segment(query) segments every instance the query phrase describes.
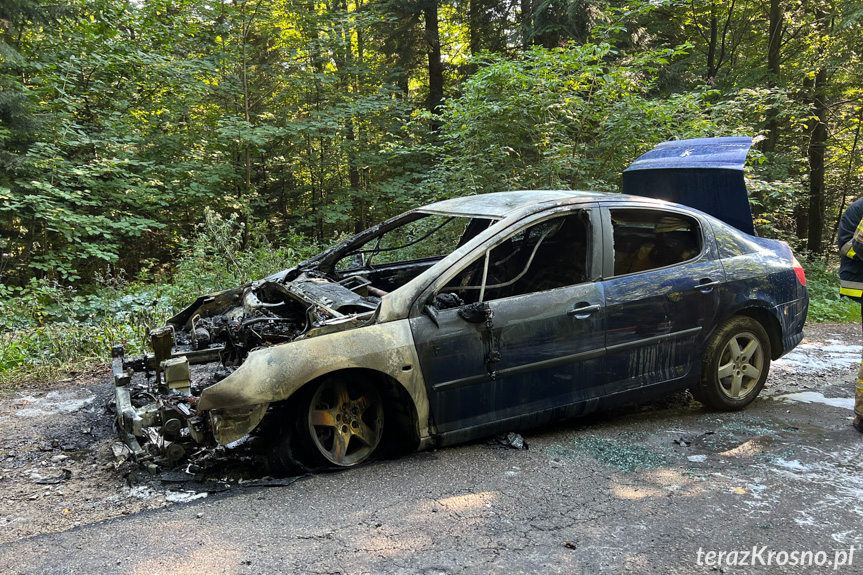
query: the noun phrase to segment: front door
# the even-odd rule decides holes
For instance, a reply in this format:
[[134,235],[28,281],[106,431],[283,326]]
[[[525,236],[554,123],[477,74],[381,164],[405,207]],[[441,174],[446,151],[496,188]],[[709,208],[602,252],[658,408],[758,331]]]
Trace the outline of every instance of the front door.
[[601,283],[592,280],[590,271],[596,240],[588,209],[544,220],[503,237],[494,248],[479,255],[441,293],[451,293],[468,303],[448,309],[433,308],[410,320],[426,384],[435,429],[449,441],[544,423],[554,418],[578,414],[603,392],[602,367],[605,331],[605,299]]

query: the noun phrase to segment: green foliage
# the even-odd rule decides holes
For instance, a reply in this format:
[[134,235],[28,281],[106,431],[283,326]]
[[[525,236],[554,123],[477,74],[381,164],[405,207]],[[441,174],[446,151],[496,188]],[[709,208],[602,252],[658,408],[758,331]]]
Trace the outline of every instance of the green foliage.
[[[296,230],[319,240],[360,229],[430,198],[510,188],[559,187],[617,189],[620,170],[639,154],[664,139],[712,135],[772,136],[754,171],[754,197],[763,233],[791,239],[807,221],[807,132],[814,122],[810,82],[819,65],[835,70],[828,162],[829,216],[860,186],[860,93],[855,65],[838,47],[859,48],[857,11],[838,4],[834,37],[809,31],[827,25],[798,5],[787,7],[789,52],[784,57],[786,83],[764,73],[765,33],[759,7],[752,3],[608,2],[536,2],[526,12],[512,13],[492,2],[437,6],[449,90],[441,117],[425,112],[428,84],[422,20],[433,13],[427,4],[397,0],[310,6],[297,0],[249,0],[227,3],[181,0],[128,3],[115,0],[70,0],[61,11],[37,0],[15,0],[4,4],[0,40],[0,237],[5,255],[0,280],[20,287],[34,277],[77,283],[109,264],[137,274],[152,258],[166,264],[176,253],[178,238],[191,235],[204,209],[268,221],[270,238]],[[714,23],[724,30],[717,38],[706,33]]]
[[183,253],[172,275],[166,276],[149,269],[131,282],[109,274],[98,278],[98,286],[86,294],[52,280],[32,280],[24,287],[12,287],[0,284],[0,386],[35,378],[51,378],[107,361],[112,345],[123,341],[129,355],[145,353],[147,347],[147,335],[150,329],[164,324],[167,319],[192,302],[197,296],[245,283],[290,267],[318,252],[320,248],[307,238],[294,234],[275,245],[263,236],[264,223],[254,223],[249,226],[251,236],[245,249],[241,249],[244,226],[237,215],[224,219],[210,210],[194,237],[181,243]]
[[[199,224],[193,237],[183,243],[181,254],[169,279],[157,289],[159,295],[168,299],[175,312],[191,302],[192,298],[208,293],[242,285],[293,266],[319,252],[321,247],[309,238],[290,232],[277,242],[272,242],[266,238],[267,222],[252,222],[244,224],[237,213],[225,218],[211,210],[205,210],[203,223]],[[146,274],[138,281],[143,285],[155,280],[161,284],[160,278],[150,278]],[[248,232],[249,238],[244,241],[244,236]]]
[[82,294],[51,281],[34,279],[24,288],[11,288],[0,285],[4,303],[0,307],[0,384],[13,383],[24,379],[53,378],[60,374],[78,371],[97,364],[103,364],[110,355],[110,347],[117,342],[125,342],[131,354],[144,352],[147,327],[161,324],[168,315],[164,301],[150,299],[143,293],[125,293],[111,288],[103,288],[96,293]]
[[[72,335],[63,349],[106,332],[131,341],[142,338],[122,312],[156,323],[194,294],[246,282],[306,256],[314,243],[361,229],[437,197],[522,188],[618,189],[621,169],[662,139],[747,134],[756,138],[746,175],[760,234],[822,251],[844,206],[863,189],[863,116],[861,12],[856,4],[781,3],[782,42],[772,64],[768,63],[769,17],[762,4],[750,0],[701,2],[627,0],[623,2],[540,1],[519,6],[497,2],[433,3],[404,0],[310,4],[296,0],[149,0],[141,3],[122,0],[6,0],[0,4],[0,306],[5,354],[20,349],[44,350],[65,339],[52,330]],[[431,85],[425,26],[439,30],[444,66],[444,103],[439,116],[426,111]],[[815,269],[814,316],[845,318],[827,274]],[[823,222],[823,238],[808,238],[809,221]],[[824,171],[812,168],[823,152]]]
[[810,300],[810,304],[807,321],[812,322],[853,322],[860,321],[860,304],[839,295],[839,288],[838,267],[834,264],[825,264],[823,260],[812,258],[806,258],[803,263],[805,269]]
[[639,57],[622,60],[610,44],[588,44],[551,49],[536,47],[514,57],[484,55],[479,71],[463,83],[461,97],[448,103],[442,118],[444,142],[439,169],[432,175],[429,184],[449,195],[516,189],[548,189],[561,188],[617,190],[621,171],[637,156],[661,141],[674,138],[740,134],[736,125],[730,130],[711,117],[715,92],[700,90],[660,98],[651,94],[655,84],[657,67],[683,54],[686,47],[641,53]]

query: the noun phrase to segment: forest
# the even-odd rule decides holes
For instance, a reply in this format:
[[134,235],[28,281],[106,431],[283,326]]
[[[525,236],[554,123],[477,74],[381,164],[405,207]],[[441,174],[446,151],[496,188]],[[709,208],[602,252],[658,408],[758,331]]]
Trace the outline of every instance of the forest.
[[837,296],[835,233],[839,215],[863,191],[863,3],[846,0],[329,0],[1,0],[0,5],[0,378],[19,378],[21,372],[52,375],[108,353],[112,340],[142,341],[143,332],[196,294],[252,280],[292,264],[339,238],[433,199],[511,189],[586,189],[618,192],[623,168],[660,141],[695,137],[749,135],[756,139],[745,174],[758,234],[787,240],[806,263],[813,303],[810,319],[839,321],[860,316]]

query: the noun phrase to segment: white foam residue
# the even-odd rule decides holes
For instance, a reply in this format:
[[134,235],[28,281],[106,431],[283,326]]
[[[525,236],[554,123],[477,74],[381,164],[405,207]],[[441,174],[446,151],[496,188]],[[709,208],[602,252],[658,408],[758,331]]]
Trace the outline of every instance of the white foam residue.
[[181,502],[187,502],[199,499],[206,498],[209,494],[206,492],[201,492],[179,491],[181,492],[173,491],[167,491],[165,496],[167,501],[176,503]]
[[128,497],[132,497],[140,499],[150,499],[154,498],[160,494],[146,486],[136,486],[129,489],[127,493]]
[[782,458],[778,458],[773,462],[776,466],[792,471],[801,472],[805,472],[809,471],[809,467],[805,466],[798,460],[786,460]]
[[767,490],[767,486],[763,484],[757,483],[751,483],[747,485],[748,490],[752,496],[756,499],[762,499],[762,494]]
[[843,545],[860,544],[862,540],[860,533],[853,531],[845,531],[831,534],[831,538],[838,543]]
[[859,357],[861,353],[861,346],[849,345],[843,345],[835,344],[833,345],[819,346],[815,347],[823,352],[834,353],[853,354]]
[[30,417],[60,413],[68,413],[76,411],[90,404],[96,397],[88,394],[86,397],[75,397],[67,392],[61,392],[53,391],[41,397],[27,396],[20,397],[20,401],[26,406],[16,411],[14,414],[20,417]]
[[[863,513],[863,506],[858,506],[851,502],[863,501],[863,477],[859,473],[859,462],[863,453],[863,443],[841,451],[829,451],[806,445],[801,446],[801,450],[807,453],[805,465],[799,459],[789,460],[782,458],[773,459],[766,465],[766,469],[790,479],[798,480],[807,493],[814,494],[819,492],[822,494],[813,499],[814,506],[825,510],[838,505],[847,510],[852,506],[855,514]],[[829,489],[812,491],[812,485],[833,488],[835,494],[829,494]],[[826,512],[819,514],[823,518],[832,515]]]
[[772,369],[779,371],[792,371],[796,373],[813,373],[830,369],[849,369],[859,365],[863,348],[859,345],[849,345],[841,343],[836,340],[830,340],[828,345],[819,345],[806,343],[798,345],[792,352],[780,359],[773,362]]
[[822,393],[808,391],[803,392],[774,396],[772,397],[778,400],[807,403],[819,403],[849,410],[853,410],[854,406],[854,398],[826,398]]

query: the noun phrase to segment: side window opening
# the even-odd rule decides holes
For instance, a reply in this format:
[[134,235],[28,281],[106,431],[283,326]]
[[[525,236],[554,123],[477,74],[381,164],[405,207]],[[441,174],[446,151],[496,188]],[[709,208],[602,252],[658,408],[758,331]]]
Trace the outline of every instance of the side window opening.
[[612,210],[611,217],[613,226],[614,254],[614,276],[625,275],[678,264],[695,258],[701,251],[701,234],[697,221],[684,215],[652,210],[625,209],[627,210]]
[[475,260],[441,291],[457,295],[460,300],[467,303],[505,298],[578,284],[587,280],[588,258],[590,251],[589,217],[585,211],[565,216],[547,220],[521,230]]

